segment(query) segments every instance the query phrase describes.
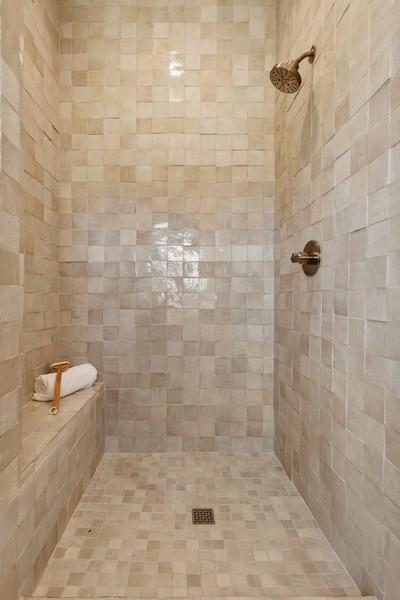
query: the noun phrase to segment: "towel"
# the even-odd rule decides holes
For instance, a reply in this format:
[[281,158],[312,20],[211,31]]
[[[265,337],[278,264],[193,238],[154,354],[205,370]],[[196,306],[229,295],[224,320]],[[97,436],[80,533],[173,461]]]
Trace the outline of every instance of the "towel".
[[[77,366],[72,367],[62,373],[61,386],[61,398],[82,389],[91,387],[95,382],[97,378],[97,371],[95,367],[89,363],[85,363]],[[48,401],[53,400],[56,375],[55,372],[38,376],[35,381],[33,399],[39,401]]]

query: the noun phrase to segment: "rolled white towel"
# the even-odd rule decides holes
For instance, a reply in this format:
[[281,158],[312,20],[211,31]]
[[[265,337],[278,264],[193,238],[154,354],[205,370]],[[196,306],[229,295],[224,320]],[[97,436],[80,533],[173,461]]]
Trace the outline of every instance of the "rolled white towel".
[[[61,382],[61,398],[82,389],[91,387],[95,382],[97,378],[97,371],[95,367],[89,363],[85,363],[77,366],[72,367],[63,372]],[[33,399],[39,401],[48,401],[53,400],[56,375],[55,372],[38,376],[35,381]]]

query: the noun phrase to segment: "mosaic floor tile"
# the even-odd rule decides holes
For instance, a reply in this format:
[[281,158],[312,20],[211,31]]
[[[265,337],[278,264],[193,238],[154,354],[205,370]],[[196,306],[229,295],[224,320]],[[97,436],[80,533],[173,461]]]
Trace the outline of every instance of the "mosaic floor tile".
[[[77,599],[114,598],[140,599],[215,598],[263,598],[360,596],[357,588],[320,531],[309,510],[286,475],[274,455],[183,453],[163,454],[150,453],[146,454],[109,454],[104,457],[54,552],[33,598],[71,598]],[[192,507],[214,508],[216,525],[192,525]]]

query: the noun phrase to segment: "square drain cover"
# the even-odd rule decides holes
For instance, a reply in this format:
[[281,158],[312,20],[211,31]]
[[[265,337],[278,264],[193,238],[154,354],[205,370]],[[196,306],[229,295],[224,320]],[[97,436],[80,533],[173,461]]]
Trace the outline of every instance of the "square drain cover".
[[211,508],[192,508],[192,524],[215,524],[214,510]]

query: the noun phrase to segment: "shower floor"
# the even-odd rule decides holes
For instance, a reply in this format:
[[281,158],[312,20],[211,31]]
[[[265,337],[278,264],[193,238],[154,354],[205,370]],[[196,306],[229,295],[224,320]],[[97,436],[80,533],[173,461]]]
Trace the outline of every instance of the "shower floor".
[[[184,453],[158,454],[106,454],[56,548],[33,598],[105,598],[154,599],[163,598],[262,598],[360,596],[359,591],[324,537],[308,509],[274,455]],[[213,508],[215,515],[215,524],[192,525],[192,508]]]

